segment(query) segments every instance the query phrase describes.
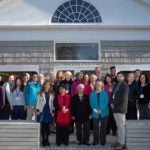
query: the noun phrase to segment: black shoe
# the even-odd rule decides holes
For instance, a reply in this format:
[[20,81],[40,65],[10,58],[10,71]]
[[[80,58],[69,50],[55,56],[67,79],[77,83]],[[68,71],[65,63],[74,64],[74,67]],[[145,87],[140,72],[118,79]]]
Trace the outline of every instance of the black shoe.
[[55,145],[59,146],[62,144],[58,143]]
[[113,132],[112,135],[115,136],[116,136],[116,132]]
[[99,144],[100,143],[93,142],[93,144],[94,146]]
[[42,142],[42,146],[45,147],[46,145],[46,141],[44,139]]
[[90,146],[90,143],[88,142],[83,142],[84,145]]
[[65,146],[68,146],[68,143],[64,143]]
[[78,145],[82,145],[83,144],[80,140],[78,144]]
[[50,144],[48,140],[46,142],[46,146],[50,146]]

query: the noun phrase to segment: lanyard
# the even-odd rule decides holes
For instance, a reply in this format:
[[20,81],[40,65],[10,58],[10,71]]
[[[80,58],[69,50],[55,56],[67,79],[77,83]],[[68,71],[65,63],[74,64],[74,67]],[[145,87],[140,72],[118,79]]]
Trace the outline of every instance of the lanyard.
[[117,91],[118,91],[121,84],[121,82],[119,82],[113,94],[113,99],[114,99]]
[[17,97],[19,97],[20,89],[18,88],[16,88],[16,93]]

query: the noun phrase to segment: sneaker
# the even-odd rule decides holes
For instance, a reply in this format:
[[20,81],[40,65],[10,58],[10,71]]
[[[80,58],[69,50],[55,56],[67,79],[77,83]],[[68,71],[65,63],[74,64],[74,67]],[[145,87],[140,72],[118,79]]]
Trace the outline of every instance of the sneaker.
[[119,145],[115,147],[115,150],[122,150],[126,148],[125,145],[123,145],[119,144]]

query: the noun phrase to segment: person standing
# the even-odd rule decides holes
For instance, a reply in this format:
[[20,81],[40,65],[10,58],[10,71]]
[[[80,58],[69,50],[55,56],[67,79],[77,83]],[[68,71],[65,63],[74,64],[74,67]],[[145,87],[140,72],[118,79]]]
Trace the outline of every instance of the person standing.
[[2,119],[7,120],[9,119],[11,115],[10,100],[11,92],[14,86],[15,77],[12,75],[10,75],[7,82],[3,84],[2,88],[3,96],[3,102],[2,115]]
[[60,146],[63,142],[63,144],[68,145],[69,139],[69,126],[71,122],[71,112],[70,108],[71,104],[70,96],[66,93],[66,90],[64,85],[60,85],[59,88],[59,94],[56,96],[55,97],[54,101],[55,113],[56,119],[55,117],[56,123],[56,142],[57,146]]
[[143,73],[142,73],[139,78],[139,84],[140,94],[138,98],[138,103],[139,115],[139,119],[150,119],[150,86],[147,75]]
[[76,128],[77,141],[79,141],[79,143],[77,144],[82,145],[80,144],[91,145],[89,144],[90,130],[90,123],[91,113],[91,109],[90,104],[89,97],[84,94],[84,90],[85,86],[83,84],[79,84],[77,88],[78,93],[72,98],[72,103],[71,107],[72,113],[72,119],[75,120]]
[[32,119],[33,114],[35,118],[36,116],[36,111],[37,97],[39,92],[41,88],[41,85],[38,81],[38,74],[37,72],[33,72],[31,76],[32,80],[31,78],[31,81],[28,82],[25,88],[25,92],[24,90],[25,96],[25,103],[27,107],[27,118],[25,119],[29,120],[33,120]]
[[97,80],[99,80],[103,82],[104,80],[104,76],[102,74],[101,68],[100,67],[96,67],[95,70],[95,75],[97,76]]
[[66,89],[66,93],[68,93],[71,97],[71,87],[73,82],[72,77],[72,73],[70,71],[66,71],[65,74],[65,79],[61,81],[60,80],[60,85],[63,84],[64,85]]
[[10,97],[10,101],[12,113],[12,115],[11,119],[14,120],[23,120],[27,119],[25,117],[25,109],[26,111],[25,102],[23,89],[23,85],[22,82],[20,78],[18,78],[17,80],[16,78],[15,84],[12,90],[11,96]]
[[109,98],[109,106],[108,104],[109,108],[109,114],[107,128],[107,134],[111,133],[110,132],[111,129],[112,131],[112,135],[114,135],[115,137],[117,128],[116,125],[116,123],[114,117],[113,111],[111,107],[112,99],[113,88],[114,84],[113,86],[113,81],[111,75],[110,74],[106,74],[104,81],[104,89],[107,93]]
[[0,121],[2,118],[2,113],[3,101],[3,97],[2,88],[0,84]]
[[42,86],[42,87],[38,95],[37,105],[36,110],[37,108],[37,122],[41,123],[41,129],[42,141],[42,145],[44,146],[48,146],[50,145],[49,141],[50,129],[50,125],[53,121],[53,101],[54,97],[51,84],[50,83],[47,79]]
[[128,102],[128,108],[126,116],[126,120],[127,119],[137,120],[137,100],[140,94],[139,91],[140,93],[139,87],[138,89],[138,84],[136,83],[134,79],[134,74],[132,73],[130,73],[128,74],[127,83],[129,87]]
[[115,150],[120,150],[125,148],[125,131],[126,117],[128,101],[128,96],[129,88],[127,84],[124,80],[124,74],[122,72],[118,72],[117,74],[117,78],[118,82],[114,88],[113,95],[113,104],[112,102],[111,106],[113,109],[114,115],[118,129],[118,142],[113,146],[115,146]]
[[83,83],[83,73],[81,72],[77,72],[76,74],[76,78],[73,83],[71,87],[71,97],[72,97],[77,94],[77,86],[82,83]]
[[[106,143],[106,138],[107,124],[109,112],[108,105],[108,95],[104,90],[104,85],[101,81],[97,81],[96,84],[96,89],[91,93],[90,98],[90,105],[92,109],[93,125],[93,132],[94,138],[93,145],[95,145],[99,144],[99,138],[100,140],[101,145],[105,145]],[[101,121],[101,125],[99,130],[99,125]]]
[[113,85],[115,85],[118,81],[117,80],[116,71],[116,67],[115,66],[111,66],[110,69],[110,73],[112,80]]
[[140,82],[139,81],[139,78],[141,74],[142,73],[140,69],[136,69],[134,72],[134,78],[136,83]]

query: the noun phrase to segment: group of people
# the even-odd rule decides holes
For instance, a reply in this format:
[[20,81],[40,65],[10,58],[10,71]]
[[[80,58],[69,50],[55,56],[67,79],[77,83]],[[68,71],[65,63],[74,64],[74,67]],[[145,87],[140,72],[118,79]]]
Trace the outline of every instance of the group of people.
[[126,119],[133,119],[137,120],[137,110],[139,110],[139,119],[150,119],[150,84],[147,75],[143,73],[138,69],[133,72],[128,74],[126,80],[123,73],[121,72],[116,73],[116,69],[113,65],[110,69],[110,73],[103,76],[100,66],[95,68],[95,74],[88,75],[81,72],[76,73],[75,79],[73,81],[72,74],[69,70],[65,72],[61,71],[57,72],[57,74],[51,72],[49,80],[45,80],[43,74],[38,74],[37,72],[33,72],[30,77],[30,73],[24,73],[21,78],[16,78],[12,75],[9,76],[8,81],[0,85],[0,119],[23,120],[32,120],[34,119],[41,123],[42,146],[49,146],[50,125],[55,123],[56,127],[56,143],[58,147],[62,144],[69,145],[69,134],[74,131],[74,126],[75,124],[78,144],[90,145],[89,139],[90,137],[90,130],[93,130],[93,146],[98,144],[105,145],[106,143],[106,135],[111,133],[115,136],[118,132],[118,141],[113,145],[116,150],[125,149],[125,127]]

